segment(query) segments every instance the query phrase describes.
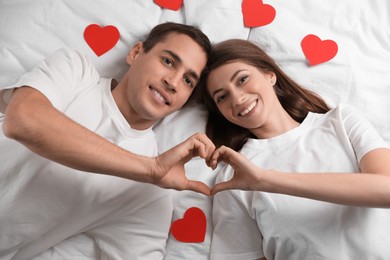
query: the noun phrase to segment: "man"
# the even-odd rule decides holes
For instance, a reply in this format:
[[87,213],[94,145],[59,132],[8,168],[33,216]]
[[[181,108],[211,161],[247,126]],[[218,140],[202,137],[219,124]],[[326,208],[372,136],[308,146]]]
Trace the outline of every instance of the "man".
[[155,27],[144,42],[137,43],[127,55],[126,60],[131,67],[116,87],[109,79],[100,78],[96,70],[85,57],[77,52],[67,49],[56,52],[30,72],[23,76],[16,85],[4,88],[0,93],[0,107],[4,116],[0,118],[3,130],[0,136],[0,228],[0,259],[29,259],[69,238],[82,234],[94,240],[102,259],[161,259],[165,251],[165,244],[171,221],[172,202],[169,191],[160,188],[186,189],[209,194],[209,188],[201,182],[189,181],[184,174],[184,164],[194,156],[209,157],[215,146],[203,135],[194,135],[181,144],[158,156],[154,134],[151,128],[156,121],[182,107],[188,99],[198,82],[207,60],[211,44],[207,37],[194,27],[172,23],[165,23]]

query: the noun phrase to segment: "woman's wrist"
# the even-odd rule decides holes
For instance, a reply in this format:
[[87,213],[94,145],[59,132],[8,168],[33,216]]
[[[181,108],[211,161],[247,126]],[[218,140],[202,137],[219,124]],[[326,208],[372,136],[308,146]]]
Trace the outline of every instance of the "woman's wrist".
[[257,179],[256,178],[255,185],[256,185],[255,190],[268,192],[272,192],[274,188],[274,185],[272,179],[276,177],[277,179],[277,176],[275,176],[278,172],[274,170],[270,169],[264,170],[265,169],[260,169],[258,170],[262,173],[256,175]]

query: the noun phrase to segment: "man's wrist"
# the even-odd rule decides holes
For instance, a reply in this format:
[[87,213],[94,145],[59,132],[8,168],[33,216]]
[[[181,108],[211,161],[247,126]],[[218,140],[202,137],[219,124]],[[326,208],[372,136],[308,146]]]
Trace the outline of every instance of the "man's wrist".
[[146,173],[148,177],[149,183],[153,184],[157,184],[160,180],[161,178],[161,174],[162,170],[159,162],[159,158],[157,155],[156,157],[148,158],[146,158],[146,160],[145,164],[147,168],[146,169]]

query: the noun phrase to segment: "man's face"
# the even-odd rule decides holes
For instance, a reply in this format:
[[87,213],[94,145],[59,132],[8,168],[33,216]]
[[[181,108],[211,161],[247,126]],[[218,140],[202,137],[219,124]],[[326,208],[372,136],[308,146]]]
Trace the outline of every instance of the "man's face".
[[206,64],[206,54],[198,44],[189,37],[183,34],[171,33],[163,41],[155,45],[149,52],[145,53],[141,43],[135,46],[129,54],[127,60],[131,67],[128,73],[126,94],[132,115],[141,121],[144,120],[154,122],[171,113],[181,108],[189,98],[199,80],[200,75]]

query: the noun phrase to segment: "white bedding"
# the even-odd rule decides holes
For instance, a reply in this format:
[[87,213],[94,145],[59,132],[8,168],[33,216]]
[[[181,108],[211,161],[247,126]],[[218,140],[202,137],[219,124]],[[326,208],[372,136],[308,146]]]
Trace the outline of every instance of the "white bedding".
[[[77,49],[89,56],[97,67],[102,76],[120,79],[127,68],[124,57],[129,49],[136,41],[141,40],[154,25],[166,21],[180,22],[198,26],[215,42],[231,38],[249,39],[261,45],[294,80],[322,95],[330,105],[334,106],[340,102],[354,105],[369,119],[390,145],[390,92],[390,2],[386,0],[363,1],[345,0],[310,1],[302,0],[289,1],[277,0],[262,1],[272,6],[276,12],[275,20],[265,26],[250,28],[244,26],[240,0],[184,0],[182,7],[177,11],[160,8],[153,0],[87,0],[83,1],[73,0],[0,0],[0,88],[13,83],[24,73],[32,68],[40,60],[59,48],[66,46]],[[183,243],[170,236],[167,247],[168,251],[167,259],[206,259],[212,231],[211,215],[212,199],[192,192],[174,192],[175,207],[173,221],[182,218],[186,210],[191,207],[201,208],[206,215],[207,223],[206,237],[203,243]],[[191,104],[184,109],[170,116],[156,126],[156,133],[159,138],[161,151],[169,148],[197,131],[203,131],[207,113],[199,107]],[[98,24],[102,26],[113,25],[120,31],[120,39],[113,49],[98,57],[86,43],[83,37],[84,29],[91,24]],[[338,52],[333,59],[315,66],[310,66],[301,48],[301,41],[307,34],[314,34],[323,40],[329,39],[337,42]],[[59,247],[54,251],[43,253],[39,259],[46,258],[50,260],[55,252],[61,252],[60,258],[71,258],[80,254],[87,258],[89,253],[83,251],[83,247],[90,251],[94,249],[87,237],[79,237]],[[195,159],[186,166],[188,177],[203,181],[211,186],[216,175],[206,167],[203,161]],[[68,249],[74,244],[75,251]]]

